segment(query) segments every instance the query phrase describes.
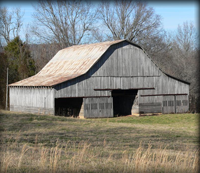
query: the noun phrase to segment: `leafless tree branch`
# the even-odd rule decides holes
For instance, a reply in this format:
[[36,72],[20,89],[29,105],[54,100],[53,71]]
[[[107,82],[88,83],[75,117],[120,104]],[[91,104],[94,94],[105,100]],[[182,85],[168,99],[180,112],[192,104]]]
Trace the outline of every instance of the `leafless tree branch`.
[[44,0],[46,1],[39,1],[39,2],[38,6],[35,6],[36,13],[34,15],[35,20],[36,18],[36,23],[44,28],[46,33],[41,32],[41,30],[33,28],[32,32],[37,36],[45,41],[49,42],[53,42],[55,41],[60,44],[61,48],[67,47],[73,45],[79,44],[83,42],[88,32],[92,29],[92,25],[95,19],[96,15],[94,11],[92,11],[91,6],[88,2],[83,2],[78,0],[72,1],[63,0],[61,1],[50,1]]

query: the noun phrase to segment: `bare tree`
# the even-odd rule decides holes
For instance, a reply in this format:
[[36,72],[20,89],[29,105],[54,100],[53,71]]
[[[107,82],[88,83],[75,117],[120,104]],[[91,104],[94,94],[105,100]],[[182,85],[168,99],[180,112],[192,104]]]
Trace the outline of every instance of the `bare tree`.
[[198,36],[193,23],[185,21],[182,25],[179,25],[175,34],[171,34],[171,37],[169,41],[171,46],[170,47],[170,48],[163,57],[163,58],[170,65],[164,65],[165,67],[164,68],[168,70],[170,74],[174,76],[187,81],[190,82],[190,100],[192,100],[190,103],[190,109],[193,111],[198,109],[197,105],[200,100],[197,99],[200,98],[199,93],[200,86],[199,83],[200,82],[199,77],[199,70],[200,66],[199,53]]
[[22,26],[22,18],[24,14],[21,12],[20,8],[12,9],[11,13],[6,7],[2,8],[0,6],[0,28],[1,26],[0,34],[2,41],[2,42],[6,42],[8,44],[11,40],[12,39],[18,36]]
[[62,48],[82,43],[87,41],[87,37],[92,27],[92,25],[95,19],[95,14],[92,10],[90,4],[87,2],[82,2],[78,0],[72,1],[63,0],[61,1],[39,1],[39,5],[34,7],[36,11],[34,17],[36,20],[36,24],[41,27],[33,27],[33,33],[41,39],[49,43],[55,42],[59,43]]
[[198,36],[194,26],[192,22],[190,22],[190,23],[186,21],[181,25],[178,26],[176,35],[175,36],[172,40],[172,42],[173,48],[172,48],[174,56],[174,60],[176,61],[178,60],[180,64],[180,68],[181,67],[184,69],[188,69],[188,62],[195,57],[196,51],[197,53],[198,43]]
[[48,62],[51,58],[53,58],[56,53],[60,50],[60,47],[58,43],[52,43],[50,44],[31,44],[30,47],[31,55],[35,61],[36,69],[37,72],[41,70]]
[[177,33],[175,37],[175,42],[177,43],[177,47],[186,53],[189,52],[193,51],[194,50],[198,47],[198,36],[193,23],[187,21],[182,24],[183,25],[178,25]]
[[[197,62],[194,61],[197,61],[198,47],[198,36],[194,26],[193,23],[190,22],[190,23],[186,21],[181,25],[178,26],[177,31],[175,35],[172,39],[172,47],[171,52],[173,57],[173,61],[177,63],[178,61],[179,65],[179,69],[180,68],[182,72],[185,72],[183,77],[187,77],[189,79],[193,76],[190,76],[192,71],[196,70],[197,69],[193,67],[196,66]],[[190,64],[190,66],[187,65]]]
[[135,1],[127,0],[116,0],[113,2],[102,2],[98,10],[98,15],[102,25],[101,28],[104,27],[105,31],[101,35],[102,30],[97,30],[93,31],[94,37],[99,40],[111,40],[126,39],[135,43],[139,44],[144,47],[146,51],[150,54],[156,52],[161,51],[164,47],[162,43],[164,32],[161,27],[160,16],[155,14],[153,8],[147,6],[147,4]]

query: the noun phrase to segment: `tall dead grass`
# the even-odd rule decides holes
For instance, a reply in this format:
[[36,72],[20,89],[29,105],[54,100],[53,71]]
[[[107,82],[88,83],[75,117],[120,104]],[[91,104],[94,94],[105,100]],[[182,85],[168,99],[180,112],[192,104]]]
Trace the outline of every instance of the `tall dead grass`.
[[135,150],[131,151],[124,150],[119,156],[109,150],[108,144],[104,139],[104,146],[98,147],[94,147],[90,144],[83,141],[77,144],[74,141],[73,143],[69,141],[67,144],[61,144],[58,140],[54,147],[49,148],[41,145],[37,144],[37,136],[35,145],[31,146],[24,144],[20,147],[17,142],[7,147],[2,148],[1,152],[1,169],[0,167],[2,173],[13,172],[48,172],[52,173],[65,172],[124,172],[139,172],[143,173],[150,172],[161,172],[166,173],[171,172],[175,172],[194,173],[198,172],[198,166],[199,156],[198,151],[177,151],[177,152],[169,150],[161,145],[160,148],[154,149],[150,143],[149,143],[148,147],[144,147],[141,143],[135,152]]

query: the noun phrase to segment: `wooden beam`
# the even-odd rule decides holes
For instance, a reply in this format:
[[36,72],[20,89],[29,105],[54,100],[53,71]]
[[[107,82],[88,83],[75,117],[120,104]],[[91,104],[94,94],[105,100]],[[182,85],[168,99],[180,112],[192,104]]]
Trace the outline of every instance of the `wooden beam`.
[[159,94],[145,95],[141,95],[141,97],[155,96],[171,96],[184,95],[189,95],[186,93],[182,93],[184,94]]
[[82,97],[56,97],[55,99],[69,98],[97,98],[108,97],[108,98],[112,96],[84,96]]
[[108,88],[104,89],[93,89],[96,91],[106,91],[119,90],[153,90],[156,88],[135,88],[123,89],[119,89],[121,88],[115,89]]

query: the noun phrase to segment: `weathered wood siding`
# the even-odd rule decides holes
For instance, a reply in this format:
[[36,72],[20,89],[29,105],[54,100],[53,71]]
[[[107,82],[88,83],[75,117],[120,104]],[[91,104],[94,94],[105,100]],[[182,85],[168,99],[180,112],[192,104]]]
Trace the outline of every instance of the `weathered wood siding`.
[[11,87],[9,88],[10,94],[10,109],[11,111],[22,112],[36,113],[47,114],[54,114],[54,90],[53,88],[41,87]]
[[163,96],[163,113],[178,113],[187,112],[189,107],[187,106],[189,106],[188,99],[188,95],[178,95],[174,96]]
[[[169,94],[180,94],[187,93],[189,96],[189,85],[172,78],[164,74],[141,49],[128,43],[129,42],[123,42],[110,47],[101,58],[86,74],[79,77],[70,81],[59,84],[55,86],[55,98],[66,97],[92,97],[111,96],[111,91],[101,89],[133,89],[152,88],[156,88],[149,90],[139,90],[139,97],[138,101],[140,105],[141,105],[140,111],[143,111],[143,108],[151,112],[158,112],[162,111],[163,103],[163,96],[147,96],[141,97],[144,95]],[[188,110],[189,106],[181,107],[178,108],[179,112]],[[170,113],[171,109],[164,111]],[[149,104],[145,106],[142,106],[145,103]]]
[[109,117],[113,117],[113,98],[111,97],[100,97],[98,98],[85,98],[83,99],[84,105],[84,117],[87,118],[96,118]]
[[140,95],[147,95],[164,94],[182,94],[184,93],[189,94],[189,85],[182,82],[174,79],[164,74],[162,74],[157,80],[155,83],[155,90],[144,90],[140,91]]
[[81,97],[102,96],[111,96],[111,92],[109,91],[97,91],[94,89],[124,89],[145,88],[153,88],[157,77],[102,77],[95,77],[91,76],[93,77],[88,78],[85,80],[74,79],[73,81],[68,82],[68,84],[58,84],[60,85],[55,87],[55,96],[56,98],[65,97]]
[[[155,86],[155,90],[140,90],[139,93],[139,103],[158,103],[158,102],[162,103],[162,112],[165,113],[180,113],[187,112],[189,109],[189,104],[188,100],[189,96],[189,85],[187,84],[172,78],[164,74],[162,74],[158,79]],[[165,104],[169,102],[170,106],[165,106],[164,107],[163,102],[166,101]],[[178,103],[179,106],[176,106],[176,98],[179,100]],[[155,96],[153,95],[158,95],[160,94],[164,94],[163,96]],[[173,95],[171,96],[165,96],[165,94],[171,94]],[[177,95],[175,94],[188,94],[186,95]],[[184,106],[183,104],[180,105],[180,103],[184,102]],[[151,95],[153,96],[148,96]],[[188,101],[183,101],[186,100]]]
[[155,102],[151,103],[139,103],[139,112],[140,114],[147,113],[162,113],[162,106],[161,102]]
[[183,95],[181,96],[175,96],[176,104],[176,113],[178,113],[187,112],[189,109],[189,96],[187,95]]
[[[127,77],[125,76],[132,77],[147,77],[152,76],[150,77],[160,76],[160,72],[158,68],[154,65],[151,59],[147,57],[145,53],[139,48],[129,44],[130,45],[124,45],[117,44],[119,45],[114,45],[109,49],[95,66],[91,70],[92,77],[93,76],[120,76]],[[95,69],[100,69],[96,71]],[[107,57],[110,56],[109,58]]]
[[95,91],[95,89],[122,89],[145,88],[150,88],[154,87],[156,82],[160,75],[159,69],[155,66],[154,66],[152,61],[146,56],[142,50],[132,45],[128,45],[124,44],[119,44],[111,46],[108,50],[102,57],[88,72],[88,73],[73,80],[62,83],[55,86],[55,98],[64,97],[76,97],[99,96],[111,96],[111,91]]

